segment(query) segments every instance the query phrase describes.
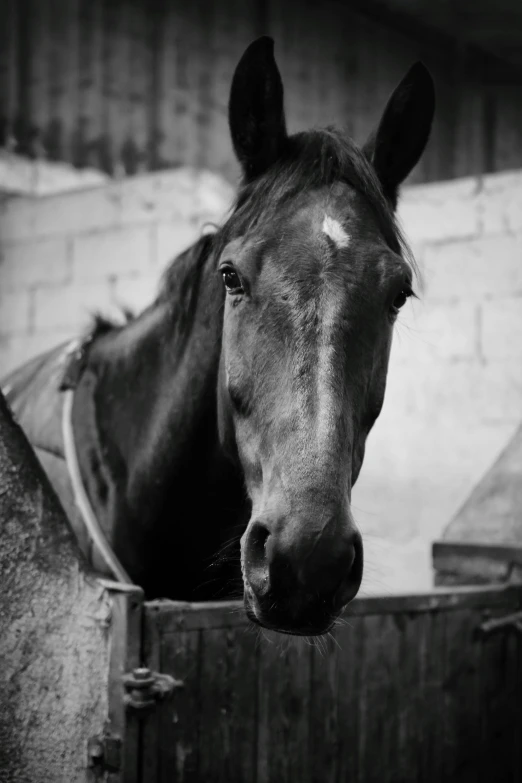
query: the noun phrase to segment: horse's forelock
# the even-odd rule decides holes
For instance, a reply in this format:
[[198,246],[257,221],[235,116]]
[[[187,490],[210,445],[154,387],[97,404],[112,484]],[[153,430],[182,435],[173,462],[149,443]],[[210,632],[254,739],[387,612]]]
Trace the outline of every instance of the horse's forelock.
[[392,250],[403,257],[417,274],[415,260],[397,222],[393,206],[386,198],[374,169],[364,154],[351,140],[336,129],[327,128],[320,130],[299,133],[289,137],[284,155],[260,177],[242,186],[228,218],[220,232],[216,236],[216,252],[220,251],[232,237],[245,235],[266,224],[278,214],[283,205],[308,189],[331,185],[337,182],[345,182],[366,198],[376,217],[385,239]]

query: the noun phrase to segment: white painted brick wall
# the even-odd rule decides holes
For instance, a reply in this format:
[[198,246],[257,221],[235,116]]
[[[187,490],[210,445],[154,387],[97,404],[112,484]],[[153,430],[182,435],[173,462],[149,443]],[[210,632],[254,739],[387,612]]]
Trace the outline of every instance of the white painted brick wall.
[[[421,301],[409,302],[401,313],[395,337],[384,409],[368,441],[366,462],[353,496],[354,512],[365,537],[367,566],[363,590],[368,594],[427,587],[431,584],[430,546],[518,425],[522,411],[522,171],[406,188],[400,208],[401,222],[415,250],[424,282]],[[217,176],[185,169],[140,177],[77,193],[34,199],[11,199],[0,206],[0,368],[2,372],[76,332],[86,322],[93,308],[115,313],[119,304],[141,309],[153,299],[159,276],[169,260],[195,240],[205,222],[219,222],[232,199],[231,187]]]
[[356,515],[366,539],[367,571],[363,587],[368,594],[405,589],[428,588],[432,583],[430,543],[439,536],[446,524],[505,445],[522,418],[522,171],[411,187],[404,192],[400,210],[401,222],[415,249],[424,282],[421,301],[407,303],[396,328],[384,409],[368,441],[366,461],[352,497]]
[[422,260],[426,288],[425,292],[429,298],[447,301],[452,299],[467,300],[478,300],[517,293],[522,295],[522,232],[518,234],[503,234],[488,236],[481,236],[465,241],[441,242],[425,245]]
[[32,297],[31,290],[23,290],[16,292],[0,291],[0,332],[1,336],[15,334],[28,334],[31,330],[31,301]]
[[110,183],[104,186],[38,198],[24,197],[12,198],[0,203],[0,373],[4,373],[36,354],[73,335],[87,324],[94,310],[117,316],[122,305],[139,311],[152,301],[162,270],[167,263],[196,239],[205,223],[219,222],[231,203],[234,191],[226,181],[211,173],[184,168]]
[[[480,327],[481,349],[482,354],[486,361],[503,361],[507,362],[511,360],[522,359],[522,296],[514,296],[484,302],[482,306]],[[522,257],[520,263],[522,267]]]
[[158,287],[158,276],[156,272],[153,274],[144,275],[142,274],[131,277],[117,278],[114,283],[114,288],[112,294],[112,301],[120,308],[129,308],[134,312],[138,312],[153,300]]
[[13,243],[4,243],[0,250],[0,291],[6,291],[31,289],[37,286],[58,285],[68,282],[71,278],[71,239],[61,237],[51,239]]
[[194,229],[192,224],[179,220],[167,223],[165,222],[158,223],[155,227],[155,253],[154,260],[162,269],[177,255],[190,245],[194,234]]
[[112,277],[124,277],[134,274],[138,274],[153,263],[154,252],[153,247],[153,231],[149,225],[140,225],[105,230],[84,234],[80,234],[73,239],[72,252],[72,271],[74,281],[82,281]]
[[67,163],[41,160],[30,160],[11,152],[4,148],[0,148],[0,194],[33,195],[39,196],[80,189],[94,185],[104,184],[108,179],[107,175],[95,169],[87,169],[79,170]]
[[113,298],[113,282],[108,279],[90,283],[80,281],[64,286],[59,286],[51,288],[39,288],[33,292],[33,332],[39,334],[46,331],[61,332],[72,335],[87,326],[93,312],[114,313],[116,308]]

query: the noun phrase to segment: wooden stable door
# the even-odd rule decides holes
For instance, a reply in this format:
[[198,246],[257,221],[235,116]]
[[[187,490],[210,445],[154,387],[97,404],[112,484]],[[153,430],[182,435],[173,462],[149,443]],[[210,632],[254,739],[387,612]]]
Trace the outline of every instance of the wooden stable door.
[[127,712],[131,734],[125,744],[126,767],[121,779],[128,783],[409,783],[518,783],[522,778],[522,667],[520,618],[522,587],[446,589],[423,595],[356,600],[329,638],[317,641],[289,638],[253,629],[238,603],[194,605],[162,601],[143,604],[142,663],[152,671],[170,676],[175,684],[170,695],[144,710],[130,708]]

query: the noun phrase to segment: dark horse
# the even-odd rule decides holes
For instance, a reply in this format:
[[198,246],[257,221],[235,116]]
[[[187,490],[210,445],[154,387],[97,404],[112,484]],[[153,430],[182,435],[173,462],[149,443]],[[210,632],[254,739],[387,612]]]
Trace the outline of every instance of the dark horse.
[[[324,634],[360,587],[363,569],[363,546],[350,509],[350,495],[363,461],[366,438],[382,407],[394,320],[412,291],[412,264],[394,217],[399,185],[417,163],[428,140],[434,112],[434,84],[424,65],[415,64],[391,96],[376,131],[362,149],[334,128],[287,135],[282,82],[273,54],[273,40],[263,37],[249,46],[235,70],[229,104],[229,132],[244,175],[237,199],[227,219],[214,234],[203,236],[169,266],[155,300],[140,316],[120,327],[98,320],[86,349],[74,396],[72,421],[82,480],[100,525],[124,568],[148,596],[200,601],[237,594],[241,576],[247,614],[260,625],[294,634]],[[63,346],[30,362],[6,379],[9,403],[41,456],[72,520],[75,512],[68,480],[63,478],[63,444],[58,421],[62,398],[58,391]],[[98,570],[104,570],[95,552],[76,525],[82,547]],[[235,556],[222,556],[235,536]]]

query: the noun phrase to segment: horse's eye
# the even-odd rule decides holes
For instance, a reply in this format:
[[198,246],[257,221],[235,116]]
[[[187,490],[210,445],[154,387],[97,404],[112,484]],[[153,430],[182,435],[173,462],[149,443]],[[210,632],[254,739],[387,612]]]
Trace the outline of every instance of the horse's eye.
[[392,305],[392,310],[397,313],[403,306],[407,300],[413,293],[407,289],[403,289],[395,298]]
[[235,293],[239,293],[243,290],[239,276],[232,268],[227,268],[222,271],[222,275],[225,286],[228,292]]

